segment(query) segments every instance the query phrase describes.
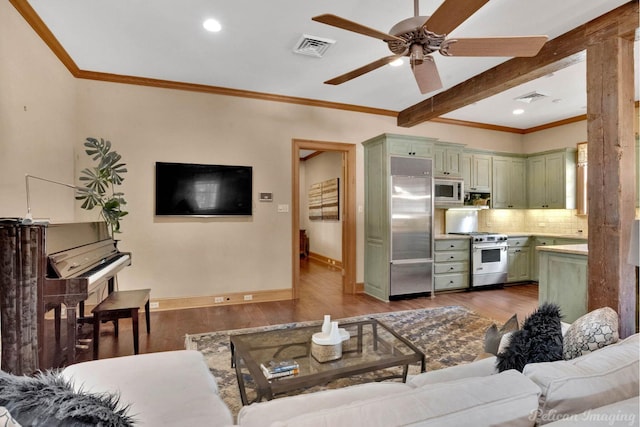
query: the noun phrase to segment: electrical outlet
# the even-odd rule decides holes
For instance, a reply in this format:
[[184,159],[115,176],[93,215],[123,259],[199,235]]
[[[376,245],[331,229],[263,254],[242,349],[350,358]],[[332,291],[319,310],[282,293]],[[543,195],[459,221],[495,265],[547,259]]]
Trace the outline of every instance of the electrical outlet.
[[224,297],[215,297],[214,302],[216,303],[220,303],[224,302]]
[[149,306],[151,310],[152,309],[158,309],[159,307],[159,302],[150,302]]
[[247,295],[244,295],[244,301],[251,301],[253,298],[251,294]]

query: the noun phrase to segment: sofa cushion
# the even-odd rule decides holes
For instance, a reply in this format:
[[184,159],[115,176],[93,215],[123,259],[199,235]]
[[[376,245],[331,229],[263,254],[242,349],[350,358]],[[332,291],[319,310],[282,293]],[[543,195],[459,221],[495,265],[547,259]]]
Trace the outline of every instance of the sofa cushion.
[[568,416],[564,415],[556,417],[551,417],[554,421],[557,417],[558,420],[546,425],[550,427],[567,427],[571,426],[590,427],[609,427],[613,426],[626,427],[637,425],[640,403],[639,397],[637,396],[632,398],[589,410],[582,413]]
[[553,361],[562,359],[563,343],[560,308],[555,304],[545,303],[524,320],[521,330],[514,331],[511,335],[509,343],[504,350],[497,354],[497,365],[500,372],[511,369],[521,371],[527,363]]
[[298,416],[273,423],[270,426],[306,426],[357,427],[394,426],[416,424],[423,426],[438,426],[475,427],[484,425],[517,427],[522,426],[533,426],[532,414],[536,410],[540,389],[520,373],[515,371],[510,371],[500,374],[435,384],[385,396],[376,397],[309,413],[301,406],[296,407]]
[[431,371],[408,377],[407,383],[413,387],[420,387],[431,384],[439,383],[473,377],[478,377],[492,375],[498,373],[496,366],[496,357],[492,355],[488,357],[468,363]]
[[571,359],[601,348],[607,345],[617,342],[619,338],[618,331],[618,315],[614,310],[608,307],[604,307],[592,311],[582,316],[572,323],[564,337],[563,353],[564,359]]
[[218,395],[217,385],[206,364],[201,353],[193,350],[174,351],[144,354],[97,360],[71,365],[62,371],[63,376],[72,380],[75,388],[93,392],[118,392],[123,403],[131,405],[129,412],[136,420],[136,425],[158,426],[163,425],[194,425],[223,426],[233,424],[233,419],[229,410]]
[[577,414],[590,409],[638,396],[639,380],[640,339],[638,333],[623,341],[574,359],[552,362],[528,364],[523,373],[539,386],[542,391],[538,416],[540,424],[551,418],[550,413],[556,416]]
[[73,426],[77,427],[99,425],[125,427],[133,426],[134,420],[127,415],[128,407],[119,404],[119,400],[117,394],[106,393],[94,394],[74,390],[70,383],[56,371],[38,372],[34,377],[13,375],[0,370],[0,402],[20,424],[30,426]]
[[407,384],[395,382],[383,382],[379,383],[366,383],[338,389],[327,390],[311,393],[279,398],[264,402],[256,403],[242,407],[236,420],[239,425],[260,427],[267,426],[278,420],[284,420],[295,417],[303,412],[308,413],[336,407],[345,404],[382,396],[394,395],[411,389]]

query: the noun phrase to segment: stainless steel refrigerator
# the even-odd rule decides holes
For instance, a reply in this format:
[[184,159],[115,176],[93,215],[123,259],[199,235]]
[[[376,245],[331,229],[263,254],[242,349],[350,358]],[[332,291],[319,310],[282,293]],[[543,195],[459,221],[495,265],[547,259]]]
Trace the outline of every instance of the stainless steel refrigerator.
[[424,158],[390,156],[391,186],[390,196],[391,222],[390,298],[394,298],[427,294],[433,295],[433,277],[432,273],[433,263],[433,189],[432,160]]

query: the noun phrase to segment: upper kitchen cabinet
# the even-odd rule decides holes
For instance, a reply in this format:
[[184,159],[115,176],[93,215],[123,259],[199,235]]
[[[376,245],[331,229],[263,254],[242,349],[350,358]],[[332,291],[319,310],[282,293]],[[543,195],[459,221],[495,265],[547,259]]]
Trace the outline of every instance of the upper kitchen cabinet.
[[492,187],[492,156],[488,154],[465,152],[462,155],[462,175],[465,185],[465,191],[468,192],[491,193]]
[[434,175],[435,177],[458,178],[462,177],[462,170],[461,165],[464,145],[460,144],[446,143],[436,143],[433,148],[433,159]]
[[510,208],[520,209],[527,208],[526,161],[524,158],[518,157],[494,156],[492,166],[493,183],[492,188],[492,204],[493,208],[501,209]]
[[384,139],[386,148],[389,154],[412,156],[430,158],[433,156],[433,143],[434,139],[402,135],[385,134],[378,137]]
[[528,208],[576,209],[576,149],[564,149],[540,154],[527,158],[527,182]]

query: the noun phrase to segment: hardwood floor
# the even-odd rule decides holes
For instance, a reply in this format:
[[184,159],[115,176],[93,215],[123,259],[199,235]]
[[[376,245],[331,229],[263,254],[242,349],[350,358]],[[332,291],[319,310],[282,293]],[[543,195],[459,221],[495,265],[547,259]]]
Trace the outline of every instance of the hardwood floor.
[[[330,314],[335,319],[371,313],[456,305],[463,305],[486,317],[503,323],[516,312],[521,321],[537,307],[537,285],[533,284],[507,286],[502,289],[486,289],[477,291],[437,294],[435,298],[423,297],[386,303],[364,294],[345,295],[341,292],[340,275],[337,270],[313,261],[303,260],[301,266],[300,300],[224,306],[155,312],[151,312],[151,335],[146,335],[144,325],[144,315],[140,319],[140,353],[184,349],[184,335],[214,331],[244,328],[299,321],[320,320],[324,314]],[[109,323],[102,326],[99,347],[99,358],[106,358],[133,354],[133,344],[130,319],[120,320],[119,338],[113,337],[113,326]],[[77,362],[90,360],[93,353],[89,350],[78,350]],[[90,336],[92,325],[85,325],[83,332]]]

